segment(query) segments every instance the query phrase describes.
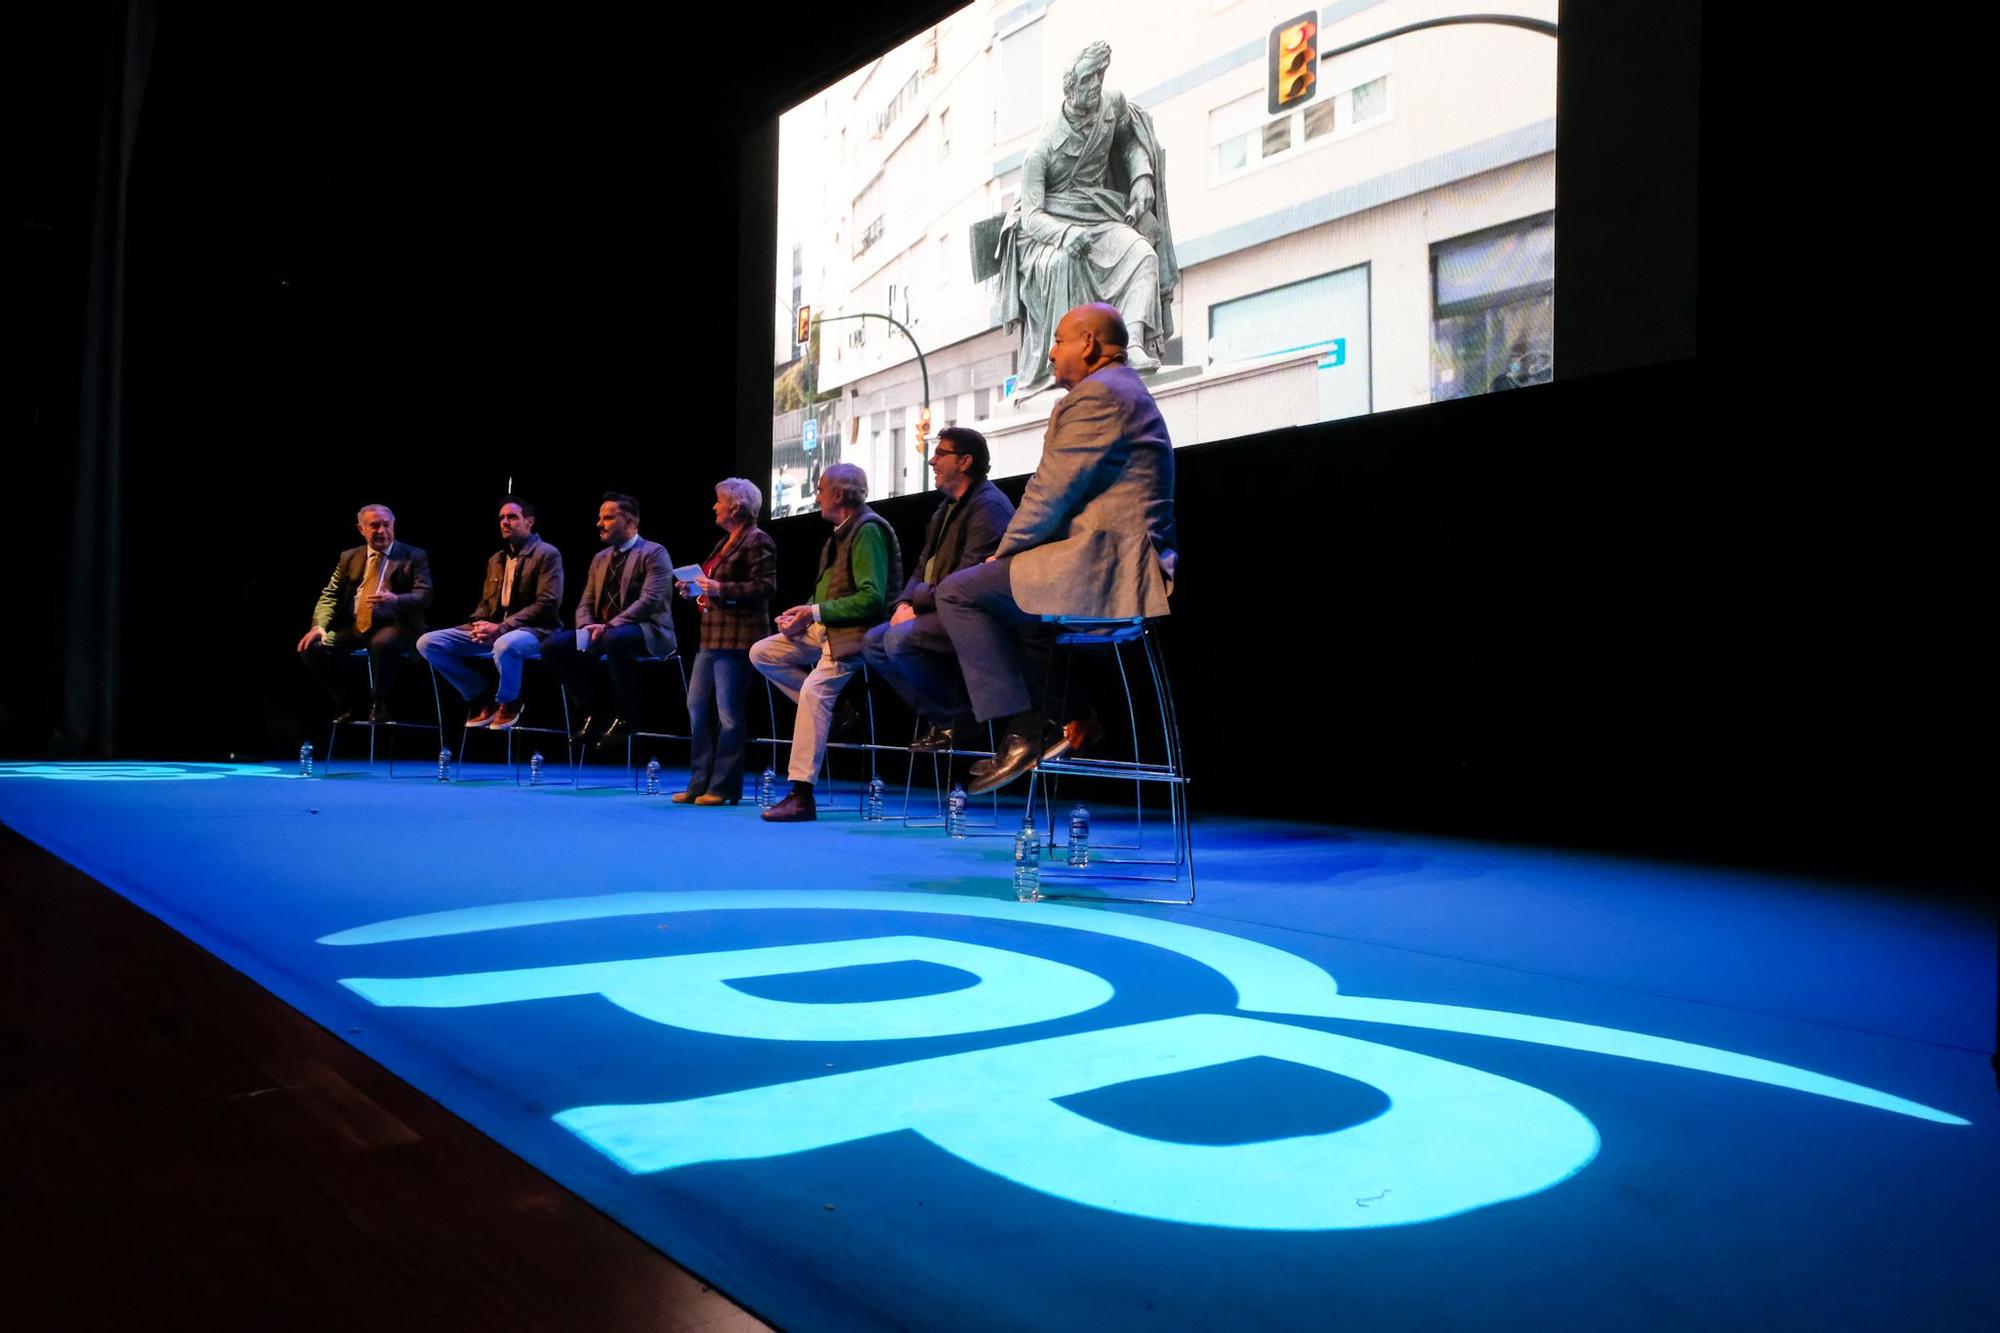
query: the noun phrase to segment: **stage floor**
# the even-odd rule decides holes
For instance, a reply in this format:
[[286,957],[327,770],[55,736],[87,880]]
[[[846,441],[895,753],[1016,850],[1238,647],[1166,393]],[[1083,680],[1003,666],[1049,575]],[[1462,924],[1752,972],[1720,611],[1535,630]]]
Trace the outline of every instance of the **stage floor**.
[[2000,1309],[2000,1105],[1993,1074],[1995,922],[1977,906],[1874,887],[1298,824],[1200,818],[1195,831],[1201,902],[1177,908],[1015,902],[1006,807],[997,836],[967,839],[857,819],[850,799],[811,826],[762,826],[754,806],[696,810],[619,789],[520,788],[491,768],[464,782],[297,774],[259,765],[0,763],[0,820],[136,903],[379,1061],[765,1318],[793,1328],[1989,1327]]

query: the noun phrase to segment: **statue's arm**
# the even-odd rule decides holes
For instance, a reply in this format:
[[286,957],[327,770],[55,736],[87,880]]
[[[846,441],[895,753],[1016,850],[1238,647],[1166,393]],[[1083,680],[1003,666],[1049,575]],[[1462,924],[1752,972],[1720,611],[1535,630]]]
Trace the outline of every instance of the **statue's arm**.
[[1063,246],[1073,225],[1047,214],[1046,206],[1048,154],[1045,140],[1029,151],[1023,165],[1020,201],[1021,229],[1027,236],[1050,246]]

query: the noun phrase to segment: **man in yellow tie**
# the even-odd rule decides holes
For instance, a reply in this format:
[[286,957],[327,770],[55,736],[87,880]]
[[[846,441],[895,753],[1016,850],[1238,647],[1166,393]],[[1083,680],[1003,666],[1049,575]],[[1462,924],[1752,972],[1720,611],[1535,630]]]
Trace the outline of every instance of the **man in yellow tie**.
[[[357,513],[357,527],[365,544],[342,552],[314,610],[313,625],[296,644],[301,660],[332,694],[338,711],[336,722],[388,720],[387,698],[401,662],[424,629],[424,613],[433,595],[427,551],[395,540],[395,516],[386,505],[369,504]],[[339,659],[363,647],[369,652],[374,688],[373,697],[364,701],[354,687],[353,673],[343,671]]]

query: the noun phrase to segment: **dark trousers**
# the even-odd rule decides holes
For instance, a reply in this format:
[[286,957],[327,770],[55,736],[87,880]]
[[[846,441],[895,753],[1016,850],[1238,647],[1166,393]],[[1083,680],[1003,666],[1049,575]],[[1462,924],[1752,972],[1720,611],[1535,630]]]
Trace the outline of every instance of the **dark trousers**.
[[950,638],[937,612],[924,612],[898,625],[879,624],[866,631],[862,651],[870,668],[890,683],[900,697],[924,720],[949,728],[966,716],[968,703]]
[[339,708],[348,709],[366,701],[366,676],[346,659],[357,650],[366,647],[372,667],[376,699],[388,699],[403,659],[413,640],[398,623],[375,624],[367,634],[360,634],[351,629],[337,631],[331,648],[316,640],[299,652],[300,659],[328,691]]
[[606,628],[597,638],[592,652],[579,653],[573,629],[551,633],[541,646],[541,658],[566,689],[593,715],[601,711],[592,658],[601,654],[606,659],[616,717],[638,723],[638,659],[648,655],[643,628],[635,623]]
[[982,721],[1015,718],[1025,735],[1030,729],[1028,719],[1038,719],[1053,637],[1039,616],[1023,611],[1014,600],[1011,587],[1011,556],[956,571],[940,584],[937,591],[938,614],[955,650],[976,719]]
[[687,700],[691,721],[691,763],[687,790],[695,795],[710,794],[732,800],[741,798],[746,743],[748,735],[748,690],[753,673],[748,650],[702,649],[692,665]]

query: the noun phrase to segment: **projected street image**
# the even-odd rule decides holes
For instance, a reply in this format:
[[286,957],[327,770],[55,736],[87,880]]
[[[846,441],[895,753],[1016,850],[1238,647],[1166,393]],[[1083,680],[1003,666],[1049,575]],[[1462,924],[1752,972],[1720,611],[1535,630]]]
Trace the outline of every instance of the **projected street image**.
[[973,426],[989,438],[996,477],[1032,470],[1049,412],[1061,395],[1047,367],[1052,328],[1065,310],[1089,300],[1115,305],[1130,331],[1127,362],[1146,376],[1178,446],[1545,383],[1553,378],[1557,5],[1529,0],[1495,16],[1458,13],[1431,0],[1350,0],[1312,11],[1205,0],[972,4],[788,112],[780,119],[771,484],[773,514],[810,512],[818,473],[835,460],[861,464],[877,497],[924,490],[926,443],[947,425]]

